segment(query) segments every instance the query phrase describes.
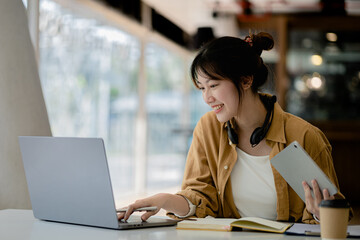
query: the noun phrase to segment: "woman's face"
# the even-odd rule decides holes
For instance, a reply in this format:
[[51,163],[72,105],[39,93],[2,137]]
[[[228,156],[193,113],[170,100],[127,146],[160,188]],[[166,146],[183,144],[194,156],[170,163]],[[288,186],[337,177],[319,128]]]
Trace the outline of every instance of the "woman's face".
[[205,74],[199,74],[197,82],[199,88],[202,92],[203,98],[206,103],[212,108],[215,113],[219,122],[225,122],[229,120],[233,117],[237,115],[239,106],[239,95],[235,85],[232,81],[228,80],[220,79],[222,80],[210,79],[203,75]]

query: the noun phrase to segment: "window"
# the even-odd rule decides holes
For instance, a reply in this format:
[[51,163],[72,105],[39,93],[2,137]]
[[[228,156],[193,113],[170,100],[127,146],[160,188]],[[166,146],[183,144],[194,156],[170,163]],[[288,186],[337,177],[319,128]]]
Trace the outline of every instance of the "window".
[[[65,7],[50,0],[40,0],[40,59],[39,63],[40,75],[51,127],[54,136],[88,137],[99,137],[104,138],[114,191],[115,199],[122,199],[126,196],[144,194],[134,191],[159,191],[180,186],[188,148],[191,140],[192,130],[189,122],[196,122],[201,116],[192,109],[196,105],[189,101],[188,59],[178,52],[172,48],[165,47],[157,41],[142,39],[113,26],[119,25],[85,17],[69,6]],[[144,172],[137,168],[135,161],[139,152],[144,152],[140,156],[145,156],[146,173],[145,186],[139,186],[139,176]],[[139,96],[139,79],[142,65],[146,74],[146,91],[143,96]],[[140,106],[145,106],[146,130],[142,133],[136,124],[143,121]],[[139,131],[146,140],[146,146],[136,146]],[[141,65],[143,48],[145,62]]]
[[139,40],[133,36],[95,20],[84,18],[70,11],[51,1],[44,0],[40,1],[40,76],[52,131],[54,136],[89,137],[102,137],[105,142],[110,168],[115,195],[130,191],[134,188],[133,184],[134,166],[133,167],[135,121],[138,103],[137,85],[139,62]]
[[148,43],[146,50],[146,64],[147,86],[146,102],[147,116],[148,141],[147,154],[148,161],[147,176],[147,185],[149,189],[177,186],[181,184],[186,157],[187,149],[187,135],[182,132],[189,115],[184,86],[185,79],[184,66],[184,62],[181,57],[154,43]]

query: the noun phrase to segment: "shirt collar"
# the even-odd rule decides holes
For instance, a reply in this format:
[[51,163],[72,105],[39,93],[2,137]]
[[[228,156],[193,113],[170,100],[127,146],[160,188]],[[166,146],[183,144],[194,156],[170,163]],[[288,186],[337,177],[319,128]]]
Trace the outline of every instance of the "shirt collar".
[[267,134],[265,138],[268,140],[275,142],[286,143],[284,125],[285,127],[284,118],[284,112],[278,103],[277,101],[274,105],[274,114],[271,125]]

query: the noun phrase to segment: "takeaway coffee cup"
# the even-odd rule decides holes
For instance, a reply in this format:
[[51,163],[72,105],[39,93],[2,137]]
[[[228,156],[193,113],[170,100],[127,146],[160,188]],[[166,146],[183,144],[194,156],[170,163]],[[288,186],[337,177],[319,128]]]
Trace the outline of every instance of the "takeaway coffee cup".
[[346,239],[347,233],[347,227],[349,216],[349,211],[350,205],[346,200],[342,199],[336,199],[334,200],[323,200],[320,204],[320,218],[321,238],[324,240],[333,240]]

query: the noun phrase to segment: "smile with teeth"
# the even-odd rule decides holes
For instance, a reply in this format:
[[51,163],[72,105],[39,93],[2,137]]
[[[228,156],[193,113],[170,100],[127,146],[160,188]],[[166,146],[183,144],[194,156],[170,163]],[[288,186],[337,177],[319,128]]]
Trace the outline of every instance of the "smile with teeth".
[[219,111],[224,105],[222,104],[218,105],[212,107],[215,112]]

